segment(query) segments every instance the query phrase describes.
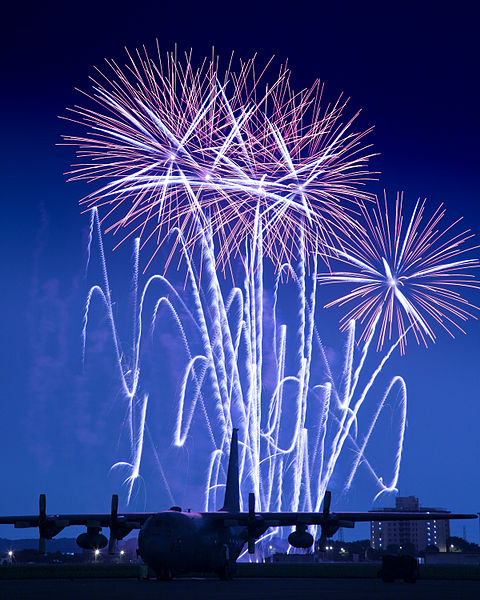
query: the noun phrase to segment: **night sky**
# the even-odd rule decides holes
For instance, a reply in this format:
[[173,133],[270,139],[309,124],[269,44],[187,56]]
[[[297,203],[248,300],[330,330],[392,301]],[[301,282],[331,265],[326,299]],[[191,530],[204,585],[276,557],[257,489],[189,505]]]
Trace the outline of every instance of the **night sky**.
[[[81,365],[82,308],[91,279],[84,279],[88,217],[79,213],[78,200],[92,189],[85,184],[66,183],[64,174],[75,157],[72,149],[56,146],[70,126],[56,117],[80,100],[73,87],[88,89],[88,77],[106,56],[124,62],[124,47],[132,49],[143,44],[153,49],[156,38],[164,51],[193,49],[197,59],[210,54],[212,45],[222,57],[234,50],[246,59],[256,52],[264,62],[274,54],[279,64],[288,59],[295,90],[308,86],[318,77],[325,82],[327,98],[334,100],[342,91],[350,99],[350,113],[361,108],[360,127],[376,126],[370,140],[379,154],[370,165],[382,175],[368,187],[372,192],[393,194],[404,189],[408,208],[420,197],[428,197],[431,209],[445,202],[448,222],[463,216],[465,225],[480,234],[478,190],[479,139],[478,92],[479,37],[472,3],[454,3],[449,12],[434,3],[421,3],[422,8],[403,2],[373,3],[201,3],[145,2],[138,0],[127,7],[114,2],[30,3],[15,11],[10,5],[3,20],[2,91],[2,243],[0,449],[2,472],[0,514],[34,513],[40,492],[46,492],[48,509],[57,512],[106,511],[111,493],[118,490],[120,481],[107,473],[116,459],[123,413],[115,408],[121,394],[101,324],[90,342],[99,365],[86,374]],[[455,340],[441,332],[432,348],[417,347],[412,339],[405,357],[394,356],[390,372],[404,376],[408,389],[408,421],[399,485],[401,495],[417,495],[423,505],[476,513],[480,489],[478,427],[480,416],[479,321],[470,320]],[[131,247],[111,253],[112,240],[106,237],[106,248],[121,321],[121,301],[128,303]],[[361,477],[350,497],[333,504],[333,509],[368,510],[374,494]],[[170,504],[152,482],[149,498],[133,504],[133,509],[162,510]],[[340,352],[343,340],[336,330],[339,312],[323,312],[329,344]],[[465,523],[468,538],[478,542],[477,523]],[[146,465],[146,485],[159,476]],[[3,527],[0,536],[25,535]],[[186,493],[180,500],[195,506],[196,499]],[[453,525],[453,534],[463,535],[463,523]],[[393,505],[394,497],[382,499],[383,505]]]

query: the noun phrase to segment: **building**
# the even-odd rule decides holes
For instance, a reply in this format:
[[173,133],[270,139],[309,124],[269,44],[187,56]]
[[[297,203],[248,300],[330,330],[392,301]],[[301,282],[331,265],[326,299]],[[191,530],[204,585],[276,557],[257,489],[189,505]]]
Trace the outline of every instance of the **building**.
[[[401,546],[408,543],[413,544],[418,553],[430,545],[437,546],[441,552],[447,552],[447,539],[450,535],[449,519],[438,521],[385,521],[371,522],[370,529],[370,541],[373,549],[385,549],[390,545]],[[383,508],[376,512],[382,511],[389,512],[393,511],[404,512],[449,512],[443,509],[420,507],[418,498],[410,496],[408,497],[396,497],[396,508]]]

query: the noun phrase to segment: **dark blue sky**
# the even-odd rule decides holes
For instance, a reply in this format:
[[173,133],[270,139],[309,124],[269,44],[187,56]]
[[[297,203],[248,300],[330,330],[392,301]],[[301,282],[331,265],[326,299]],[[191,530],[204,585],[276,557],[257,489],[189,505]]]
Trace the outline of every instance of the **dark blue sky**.
[[[422,3],[422,8],[402,2],[375,4],[310,2],[282,3],[183,3],[138,1],[126,7],[114,2],[47,3],[8,9],[4,23],[2,61],[3,92],[2,161],[3,168],[1,238],[2,249],[0,449],[3,473],[0,513],[35,511],[38,493],[47,491],[52,511],[100,511],[117,484],[106,476],[110,464],[118,457],[110,441],[117,439],[121,419],[113,409],[118,387],[108,355],[108,344],[97,335],[98,357],[105,356],[95,375],[108,398],[94,398],[94,380],[88,398],[76,391],[85,389],[80,361],[80,331],[86,287],[83,271],[88,220],[78,209],[78,200],[85,194],[86,186],[66,183],[63,174],[73,159],[72,149],[55,146],[68,125],[56,118],[79,99],[73,87],[87,88],[93,65],[101,65],[105,56],[123,61],[123,47],[152,46],[157,37],[166,52],[177,42],[181,50],[193,47],[196,57],[209,54],[212,44],[222,56],[234,50],[246,58],[256,52],[265,60],[275,53],[280,63],[288,59],[295,89],[310,85],[317,76],[327,83],[327,96],[333,99],[342,91],[351,98],[350,111],[362,108],[361,126],[376,125],[371,140],[379,155],[371,165],[383,174],[369,189],[375,192],[405,190],[410,205],[419,197],[428,197],[432,207],[444,201],[450,220],[464,215],[467,226],[480,233],[478,189],[478,67],[479,45],[472,3],[456,3],[447,12],[434,3]],[[478,456],[480,323],[471,320],[466,327],[468,334],[452,340],[440,332],[437,345],[427,350],[410,343],[406,357],[395,359],[392,370],[406,378],[408,389],[408,422],[400,480],[400,493],[419,496],[423,504],[470,512],[479,510]],[[128,288],[129,252],[126,248],[113,257],[119,284],[123,273]],[[369,509],[368,494],[359,485],[349,508]],[[158,502],[150,499],[148,508],[165,508],[167,497]],[[479,539],[475,524],[467,524],[468,537]],[[333,312],[326,317],[333,323],[336,316]]]

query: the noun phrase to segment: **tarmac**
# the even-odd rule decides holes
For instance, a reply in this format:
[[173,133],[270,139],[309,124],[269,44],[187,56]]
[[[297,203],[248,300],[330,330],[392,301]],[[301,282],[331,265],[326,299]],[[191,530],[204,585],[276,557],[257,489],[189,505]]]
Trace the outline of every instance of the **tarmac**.
[[300,600],[320,599],[333,600],[430,600],[478,600],[480,596],[480,581],[472,581],[420,580],[413,584],[403,582],[387,583],[375,579],[275,578],[245,578],[224,582],[213,579],[190,578],[164,582],[152,580],[148,581],[140,581],[129,579],[108,579],[70,580],[66,579],[18,580],[0,580],[0,600],[50,600],[59,598],[69,600],[164,600],[267,600],[271,599]]

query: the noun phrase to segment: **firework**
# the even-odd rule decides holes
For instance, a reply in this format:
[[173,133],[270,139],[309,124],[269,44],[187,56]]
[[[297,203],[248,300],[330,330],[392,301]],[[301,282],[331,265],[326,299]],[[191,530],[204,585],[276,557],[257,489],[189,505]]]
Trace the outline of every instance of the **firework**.
[[354,287],[349,292],[329,303],[325,307],[354,305],[342,318],[341,325],[345,329],[352,318],[365,326],[361,338],[366,339],[371,335],[373,324],[381,320],[377,347],[381,348],[386,338],[399,337],[401,352],[405,349],[406,331],[411,329],[418,343],[436,340],[433,325],[438,324],[452,336],[455,329],[462,330],[460,323],[474,316],[472,312],[476,307],[460,294],[463,289],[480,287],[471,270],[480,266],[480,260],[465,256],[478,247],[468,244],[473,236],[468,229],[454,233],[461,219],[442,227],[445,210],[441,204],[431,215],[427,217],[425,200],[417,202],[409,220],[403,216],[403,197],[400,193],[396,199],[394,215],[391,215],[385,195],[383,204],[377,199],[376,204],[359,202],[361,220],[366,227],[352,229],[347,237],[341,233],[337,238],[339,246],[329,248],[330,257],[347,266],[348,270],[336,271],[318,277],[322,284],[334,283]]
[[[117,367],[127,407],[131,456],[116,463],[112,468],[125,470],[129,501],[135,485],[141,477],[143,460],[153,453],[164,493],[174,505],[180,503],[183,486],[164,460],[165,453],[190,448],[204,448],[204,510],[217,508],[225,479],[232,427],[239,427],[240,449],[240,484],[243,500],[254,489],[262,510],[319,511],[325,491],[334,483],[348,491],[362,464],[373,479],[377,494],[394,491],[398,480],[406,417],[406,385],[401,377],[395,377],[386,385],[384,395],[372,398],[370,392],[399,342],[395,342],[369,375],[366,366],[372,334],[359,355],[355,356],[355,323],[350,323],[341,375],[335,377],[331,370],[316,325],[319,307],[316,300],[316,261],[309,276],[302,260],[292,272],[290,284],[298,290],[294,301],[288,295],[288,310],[297,315],[287,324],[280,321],[277,313],[282,305],[281,273],[277,274],[270,311],[264,310],[264,291],[262,263],[262,240],[258,235],[244,262],[243,286],[222,292],[208,233],[202,238],[203,250],[195,259],[189,251],[185,252],[186,288],[178,292],[167,276],[151,275],[142,287],[138,282],[139,243],[135,243],[133,286],[138,303],[134,303],[134,335],[131,354],[122,348],[117,329],[98,217],[95,211],[92,215],[90,240],[98,239],[104,282],[91,288],[86,305],[83,337],[86,342],[90,308],[95,298],[100,299],[106,311],[114,343]],[[178,396],[165,399],[144,372],[143,361],[148,353],[145,339],[167,329],[174,332],[179,344],[175,360],[178,366]],[[383,408],[398,399],[399,417],[394,426],[391,467],[380,474],[366,453]],[[146,407],[161,401],[165,422],[172,418],[173,427],[163,435],[154,435],[161,423],[154,422]]]
[[216,264],[224,269],[256,230],[256,223],[260,221],[265,254],[272,259],[277,268],[284,262],[291,263],[298,250],[298,231],[304,231],[305,240],[302,245],[307,256],[330,240],[334,225],[340,229],[350,222],[341,201],[368,196],[358,187],[371,176],[366,168],[370,154],[362,138],[371,130],[356,132],[351,127],[357,115],[347,119],[343,115],[346,103],[341,97],[332,105],[321,108],[323,86],[317,81],[308,89],[295,93],[290,86],[290,71],[284,65],[270,85],[266,74],[272,70],[271,61],[259,71],[253,59],[241,63],[237,73],[233,68],[233,54],[225,70],[221,70],[219,58],[214,54],[195,68],[189,54],[182,61],[172,52],[163,61],[157,47],[158,56],[152,59],[145,50],[129,56],[129,62],[122,68],[112,61],[107,61],[108,74],[98,70],[91,93],[85,93],[89,107],[73,107],[70,119],[88,129],[84,135],[64,135],[65,144],[76,146],[79,161],[70,172],[70,180],[87,180],[99,186],[80,202],[87,209],[104,206],[103,222],[123,240],[131,235],[141,238],[141,248],[149,244],[151,260],[173,228],[178,228],[190,250],[198,240],[199,228],[211,227],[216,247]]

